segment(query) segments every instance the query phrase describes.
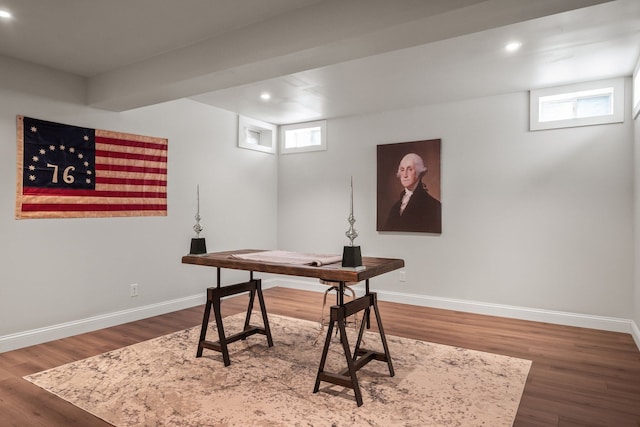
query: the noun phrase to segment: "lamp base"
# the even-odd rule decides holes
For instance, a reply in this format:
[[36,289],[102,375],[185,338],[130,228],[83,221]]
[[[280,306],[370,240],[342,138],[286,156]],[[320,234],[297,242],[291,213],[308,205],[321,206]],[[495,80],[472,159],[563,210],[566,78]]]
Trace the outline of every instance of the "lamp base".
[[192,238],[191,241],[190,250],[190,254],[203,254],[207,253],[206,246],[205,238]]
[[362,266],[362,261],[361,250],[360,246],[344,246],[342,260],[342,267],[357,267]]

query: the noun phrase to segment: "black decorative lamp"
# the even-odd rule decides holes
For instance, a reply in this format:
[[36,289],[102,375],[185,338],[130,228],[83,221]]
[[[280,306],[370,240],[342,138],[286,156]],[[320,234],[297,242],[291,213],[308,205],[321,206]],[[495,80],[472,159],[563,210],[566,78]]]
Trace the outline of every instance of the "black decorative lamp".
[[196,237],[191,239],[190,254],[203,254],[207,253],[206,246],[205,238],[199,238],[200,233],[203,229],[199,222],[201,218],[199,211],[199,185],[197,185],[197,211],[195,217],[196,223],[193,228],[196,233]]
[[344,246],[342,260],[342,267],[357,267],[362,266],[361,246],[354,246],[353,240],[358,236],[358,232],[354,227],[355,219],[353,213],[353,179],[351,176],[351,198],[350,213],[348,220],[350,227],[345,234],[350,239],[350,246]]

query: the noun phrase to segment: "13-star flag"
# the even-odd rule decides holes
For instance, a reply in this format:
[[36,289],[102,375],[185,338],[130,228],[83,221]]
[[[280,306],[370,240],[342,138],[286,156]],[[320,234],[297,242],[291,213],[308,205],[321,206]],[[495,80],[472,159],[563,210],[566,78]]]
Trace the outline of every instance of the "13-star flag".
[[17,152],[18,156],[16,218],[59,218],[82,217],[150,216],[167,216],[167,163],[168,143],[167,139],[72,126],[21,116],[17,116]]

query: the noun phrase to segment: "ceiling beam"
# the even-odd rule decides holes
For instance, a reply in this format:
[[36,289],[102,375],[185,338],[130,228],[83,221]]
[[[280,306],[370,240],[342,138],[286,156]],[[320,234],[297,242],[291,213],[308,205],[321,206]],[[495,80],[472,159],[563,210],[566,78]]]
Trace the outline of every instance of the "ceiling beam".
[[182,48],[89,78],[87,89],[87,103],[95,107],[115,111],[123,111],[312,69],[400,49],[431,43],[446,39],[606,2],[611,0],[538,0],[534,2],[527,0],[406,0],[390,2],[386,0],[328,0]]

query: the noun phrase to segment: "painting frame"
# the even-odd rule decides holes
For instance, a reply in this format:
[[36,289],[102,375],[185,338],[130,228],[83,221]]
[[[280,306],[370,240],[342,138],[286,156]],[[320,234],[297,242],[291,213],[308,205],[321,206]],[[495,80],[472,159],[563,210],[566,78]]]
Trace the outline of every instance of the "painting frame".
[[438,234],[442,234],[441,156],[442,139],[423,140],[377,145],[377,232],[408,232]]

